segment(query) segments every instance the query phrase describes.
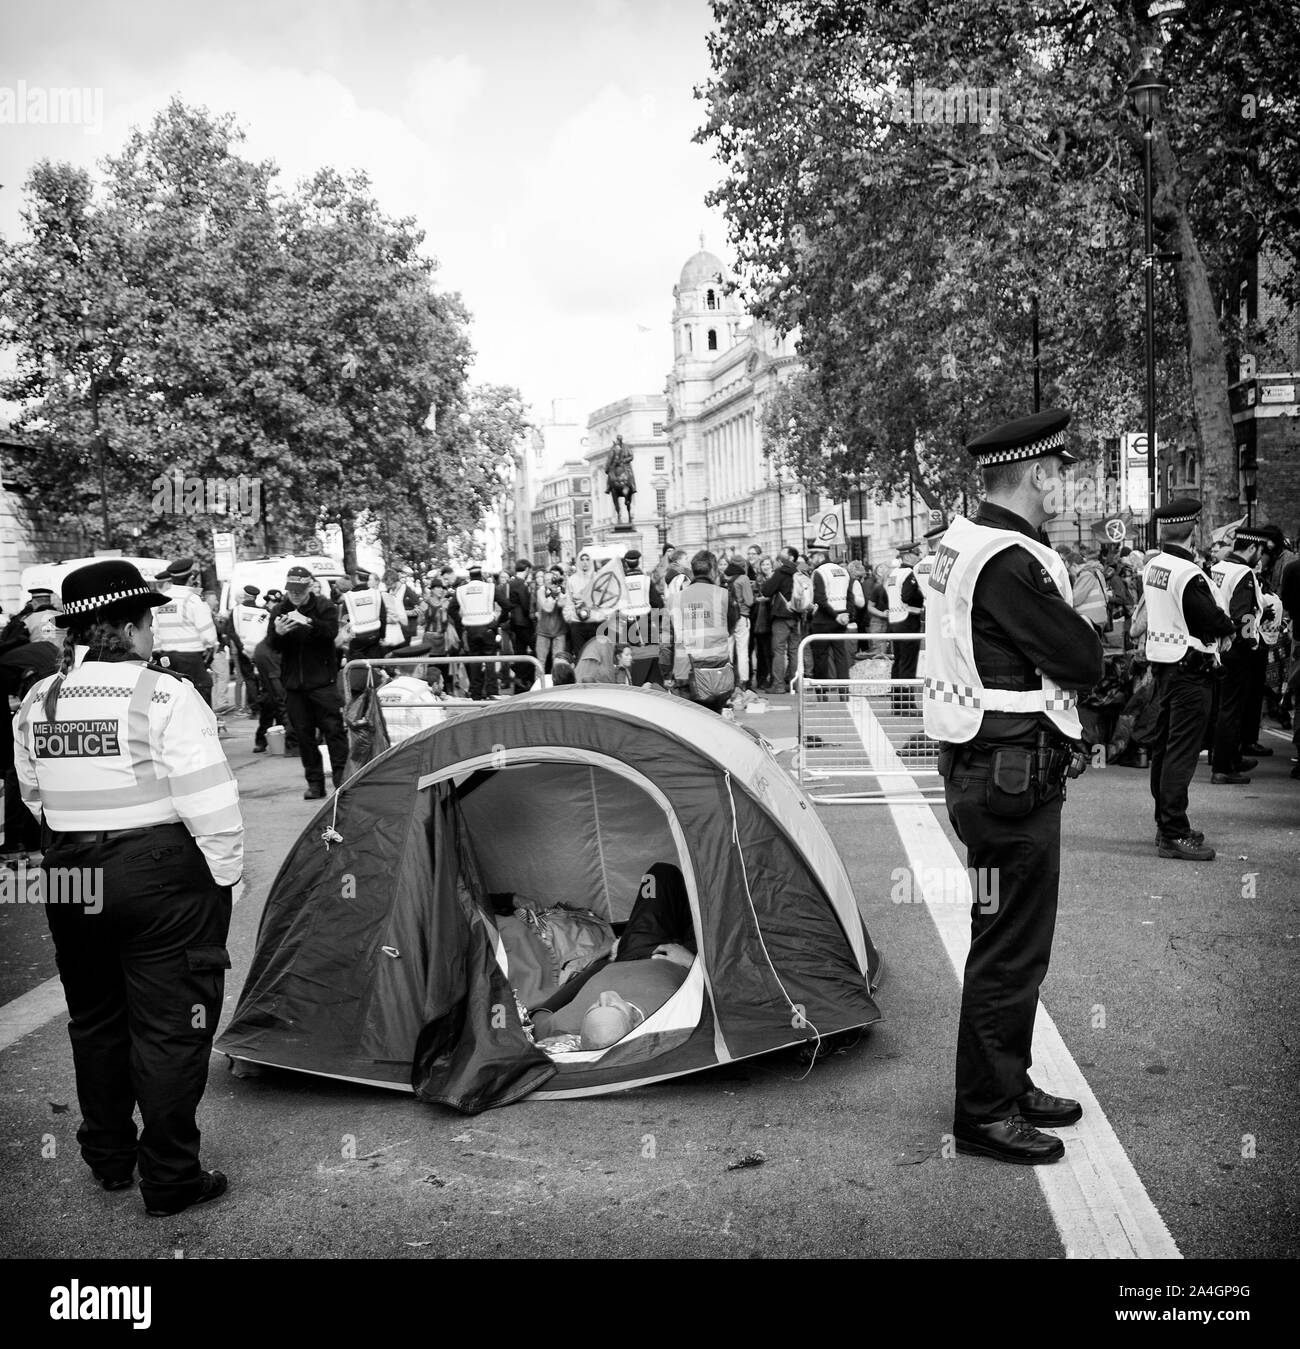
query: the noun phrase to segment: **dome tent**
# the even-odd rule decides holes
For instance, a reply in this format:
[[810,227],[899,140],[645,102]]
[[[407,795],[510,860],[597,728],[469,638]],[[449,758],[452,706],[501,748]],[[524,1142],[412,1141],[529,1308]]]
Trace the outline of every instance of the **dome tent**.
[[[456,716],[393,747],[350,780],[308,827],[283,864],[265,906],[253,961],[237,1008],[217,1047],[234,1058],[401,1089],[470,1113],[532,1095],[554,1099],[625,1089],[876,1022],[880,1015],[870,993],[880,963],[858,911],[844,866],[806,797],[760,743],[735,725],[682,699],[649,689],[594,685],[552,688]],[[504,891],[595,910],[616,926],[628,918],[641,874],[657,860],[676,863],[685,881],[699,954],[680,990],[629,1035],[604,1051],[550,1057],[531,1044],[519,1023],[487,895]],[[327,847],[321,833],[327,825],[343,838]]]

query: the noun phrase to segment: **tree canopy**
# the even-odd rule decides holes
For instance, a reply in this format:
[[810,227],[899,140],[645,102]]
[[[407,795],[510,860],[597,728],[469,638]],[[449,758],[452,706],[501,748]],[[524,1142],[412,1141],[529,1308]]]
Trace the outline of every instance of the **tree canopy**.
[[[18,351],[18,373],[3,392],[24,409],[15,427],[33,448],[15,468],[51,515],[100,537],[99,458],[103,455],[114,538],[100,541],[143,551],[186,550],[209,556],[211,528],[235,530],[243,552],[313,547],[317,529],[334,522],[343,528],[346,566],[354,566],[357,527],[377,523],[390,561],[424,562],[469,535],[497,494],[509,452],[501,427],[522,435],[524,412],[516,391],[469,386],[470,316],[458,295],[439,290],[416,224],[384,215],[363,176],[323,170],[288,194],[277,189],[275,165],[244,159],[235,122],[174,101],[106,163],[100,193],[86,172],[50,162],[37,165],[27,182],[26,240],[0,245],[0,337]],[[172,478],[256,482],[256,511],[196,510],[158,486]]]
[[1182,258],[1157,272],[1157,404],[1161,439],[1197,445],[1212,516],[1236,513],[1237,482],[1226,388],[1243,344],[1267,350],[1270,333],[1238,326],[1235,303],[1220,315],[1252,251],[1265,248],[1293,263],[1300,253],[1296,200],[1297,28],[1285,3],[1230,8],[1196,0],[1161,16],[1144,0],[995,0],[975,6],[956,0],[715,0],[707,120],[696,138],[711,146],[727,174],[710,199],[725,209],[747,298],[757,315],[799,335],[805,371],[767,412],[765,425],[777,456],[836,492],[859,476],[883,499],[914,482],[931,506],[951,504],[972,479],[961,444],[991,424],[1032,411],[1030,301],[1036,296],[1043,319],[1043,404],[1069,406],[1080,449],[1144,425],[1141,127],[1129,109],[1124,88],[1149,48],[1172,86],[1168,114],[1155,124],[1155,248]]

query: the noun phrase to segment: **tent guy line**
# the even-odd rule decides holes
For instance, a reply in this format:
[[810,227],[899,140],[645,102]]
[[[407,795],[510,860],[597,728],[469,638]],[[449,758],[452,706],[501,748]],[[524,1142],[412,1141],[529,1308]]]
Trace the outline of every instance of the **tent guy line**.
[[[1060,1132],[1067,1143],[1066,1157],[1053,1165],[1033,1167],[1068,1259],[1124,1259],[1181,1258],[1180,1251],[1050,1015],[1040,1001],[1035,1026],[1033,1061],[1042,1072],[1041,1084],[1046,1090],[1080,1100],[1084,1108],[1083,1120]],[[930,806],[889,800],[890,813],[914,876],[922,888],[925,904],[960,984],[970,943],[969,906],[954,903],[940,877],[966,873],[963,864]],[[901,771],[905,766],[881,730],[866,698],[854,697],[849,706],[854,724],[870,759],[873,745],[882,761],[871,766]],[[918,789],[911,777],[892,779],[885,795],[914,796]]]

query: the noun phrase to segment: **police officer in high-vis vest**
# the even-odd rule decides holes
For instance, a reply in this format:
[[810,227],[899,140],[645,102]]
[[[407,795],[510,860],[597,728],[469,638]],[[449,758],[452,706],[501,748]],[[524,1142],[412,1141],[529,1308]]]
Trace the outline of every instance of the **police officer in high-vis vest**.
[[[916,541],[910,541],[899,548],[899,558],[887,578],[886,591],[888,598],[888,629],[891,633],[920,634],[924,629],[925,597],[916,580],[913,570],[920,558],[920,547]],[[892,680],[915,679],[918,669],[920,645],[915,639],[894,642],[891,675]],[[891,693],[891,710],[896,715],[905,715],[916,711],[915,695],[912,686],[895,686]]]
[[[497,627],[502,611],[496,600],[495,587],[485,579],[481,565],[476,563],[468,567],[468,579],[457,587],[450,614],[464,632],[466,655],[495,655],[497,651]],[[498,665],[483,662],[467,665],[470,696],[476,702],[496,697],[499,691]]]
[[986,497],[973,520],[954,519],[929,576],[926,597],[926,673],[922,699],[926,734],[940,742],[939,765],[950,819],[977,880],[957,1042],[954,1130],[957,1150],[1020,1163],[1054,1162],[1065,1153],[1061,1140],[1037,1127],[1064,1126],[1081,1118],[1079,1103],[1046,1094],[1028,1076],[1038,992],[1049,963],[1059,887],[1061,814],[1066,773],[1081,771],[1083,760],[1076,697],[1101,679],[1102,647],[1090,625],[1073,611],[1066,564],[1043,540],[1040,527],[1060,509],[1062,469],[1076,461],[1065,447],[1066,411],[1049,411],[1000,426],[966,446],[982,470]]
[[[226,1177],[200,1168],[196,1111],[206,1086],[212,1042],[222,1008],[232,894],[243,868],[243,832],[237,787],[219,739],[215,717],[191,683],[151,663],[153,613],[168,602],[126,561],[112,558],[79,568],[64,578],[64,611],[55,622],[66,631],[61,672],[34,685],[14,719],[16,768],[24,801],[44,827],[43,870],[47,915],[67,1004],[82,1124],[77,1132],[83,1158],[105,1190],[126,1190],[139,1167],[141,1192],[148,1214],[167,1217],[225,1192]],[[138,1135],[132,1112],[138,1107],[144,1127]]]
[[616,641],[627,643],[631,649],[630,681],[635,687],[650,683],[663,687],[663,679],[659,661],[660,647],[658,617],[664,610],[664,598],[657,583],[641,571],[641,551],[631,547],[624,554],[622,561],[624,577],[624,601],[616,616]]
[[1234,640],[1222,657],[1223,671],[1211,758],[1212,785],[1248,785],[1251,780],[1246,774],[1257,765],[1257,758],[1244,758],[1245,722],[1252,704],[1257,707],[1262,698],[1266,667],[1261,658],[1260,625],[1264,615],[1264,597],[1256,569],[1273,545],[1269,535],[1261,528],[1241,526],[1236,529],[1232,550],[1213,564],[1210,574],[1211,592],[1222,612],[1231,620]]
[[[830,560],[825,549],[814,548],[810,554],[813,570],[814,597],[810,631],[811,635],[842,634],[856,630],[849,609],[849,591],[850,577],[846,568]],[[813,678],[847,680],[849,676],[851,642],[837,641],[812,642]],[[830,692],[831,701],[847,700],[849,690],[845,687]],[[826,701],[829,692],[824,689],[817,689],[817,701]]]
[[1202,504],[1191,498],[1179,498],[1156,511],[1161,549],[1143,568],[1143,593],[1147,616],[1146,655],[1155,680],[1158,716],[1150,763],[1150,785],[1154,803],[1157,847],[1160,857],[1194,861],[1214,860],[1216,850],[1205,845],[1204,834],[1191,828],[1188,816],[1189,785],[1196,769],[1211,712],[1214,680],[1224,639],[1231,638],[1234,626],[1218,605],[1192,550]]
[[[406,615],[394,606],[393,599],[379,588],[379,576],[359,567],[355,573],[355,585],[341,596],[350,634],[345,656],[348,661],[359,660],[377,661],[401,643],[386,643],[390,621],[399,625]],[[348,691],[355,696],[367,685],[367,671],[361,667],[348,672]]]
[[701,550],[691,560],[692,581],[682,588],[671,609],[671,646],[669,652],[671,675],[680,691],[698,704],[720,713],[728,706],[735,687],[735,674],[731,659],[731,634],[735,626],[737,606],[733,595],[720,584],[717,558],[711,551]]
[[211,707],[213,683],[210,667],[219,641],[211,609],[189,585],[196,568],[193,559],[187,557],[176,560],[156,578],[166,599],[153,616],[154,659],[158,664],[190,680]]

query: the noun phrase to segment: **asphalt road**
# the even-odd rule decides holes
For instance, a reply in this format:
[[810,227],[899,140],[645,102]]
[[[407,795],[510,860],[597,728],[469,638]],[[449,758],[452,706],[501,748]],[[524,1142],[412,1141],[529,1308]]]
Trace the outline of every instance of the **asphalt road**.
[[[907,861],[889,809],[879,805],[821,808],[887,966],[879,998],[886,1019],[857,1046],[808,1068],[790,1052],[619,1095],[573,1102],[526,1102],[471,1118],[400,1095],[280,1072],[238,1079],[216,1055],[201,1115],[205,1164],[228,1172],[232,1190],[222,1201],[164,1220],[145,1216],[136,1190],[108,1196],[91,1183],[74,1145],[78,1111],[65,1027],[56,1015],[0,1052],[4,1186],[0,1201],[0,1254],[7,1257],[258,1258],[670,1257],[955,1259],[1064,1257],[1068,1248],[1032,1169],[945,1154],[959,985],[926,905],[893,902],[891,879]],[[1217,862],[1195,866],[1156,858],[1145,772],[1097,769],[1069,788],[1057,946],[1042,999],[1183,1256],[1219,1259],[1290,1259],[1300,1254],[1300,1132],[1296,1122],[1297,946],[1300,936],[1300,783],[1288,780],[1288,743],[1281,737],[1250,788],[1211,788],[1205,768],[1193,794],[1193,819],[1220,851]],[[296,760],[251,755],[251,723],[234,722],[226,747],[239,778],[248,832],[247,880],[234,913],[226,1006],[232,1009],[252,953],[261,906],[283,855],[312,817]],[[0,904],[0,984],[6,1004],[56,973],[40,907]],[[787,699],[755,723],[777,742],[795,733]],[[762,1164],[731,1168],[761,1152]]]

